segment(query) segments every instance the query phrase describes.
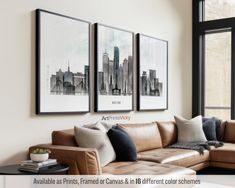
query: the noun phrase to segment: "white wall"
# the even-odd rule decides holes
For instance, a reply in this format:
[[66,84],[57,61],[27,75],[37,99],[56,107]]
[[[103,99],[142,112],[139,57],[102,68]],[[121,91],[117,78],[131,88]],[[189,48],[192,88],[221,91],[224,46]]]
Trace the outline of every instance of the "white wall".
[[[145,122],[157,120],[172,120],[174,114],[182,115],[188,118],[191,116],[191,76],[192,72],[191,49],[192,41],[191,0],[56,0],[0,0],[1,7],[0,10],[0,68],[0,139],[0,165],[10,163],[18,162],[26,157],[26,151],[30,145],[50,142],[50,134],[52,130],[58,129],[71,128],[75,125],[99,121],[104,114],[97,113],[93,113],[82,115],[35,115],[35,38],[35,15],[34,10],[38,8],[52,11],[86,20],[93,23],[97,22],[149,35],[168,40],[169,42],[169,110],[162,112],[132,112],[127,114],[131,117],[131,122]],[[120,115],[121,113],[106,115]]]

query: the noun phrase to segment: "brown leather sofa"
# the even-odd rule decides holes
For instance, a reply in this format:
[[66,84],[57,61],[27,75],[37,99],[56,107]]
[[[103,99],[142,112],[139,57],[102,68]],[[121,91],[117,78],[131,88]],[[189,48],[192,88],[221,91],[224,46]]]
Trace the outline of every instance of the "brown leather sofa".
[[222,137],[222,139],[225,143],[223,147],[217,148],[213,148],[209,151],[205,150],[204,155],[200,155],[197,151],[191,150],[166,148],[177,141],[177,128],[174,122],[168,121],[170,122],[160,122],[141,124],[117,124],[122,128],[130,135],[136,147],[138,160],[135,162],[119,162],[115,161],[102,168],[99,161],[99,156],[97,150],[92,148],[82,148],[77,145],[74,137],[74,133],[73,129],[56,131],[52,133],[52,144],[43,144],[30,147],[29,152],[36,148],[47,148],[52,151],[50,155],[51,158],[55,158],[62,163],[68,164],[70,168],[69,174],[95,175],[102,174],[106,174],[123,175],[127,174],[136,175],[157,175],[172,174],[193,175],[199,170],[209,166],[228,168],[235,169],[235,121],[228,121],[221,123],[220,130]]

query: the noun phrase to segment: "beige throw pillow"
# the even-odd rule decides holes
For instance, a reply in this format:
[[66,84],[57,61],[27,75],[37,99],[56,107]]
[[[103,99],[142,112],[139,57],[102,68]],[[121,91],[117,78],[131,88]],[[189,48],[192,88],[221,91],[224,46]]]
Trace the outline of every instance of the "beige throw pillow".
[[83,125],[83,127],[97,130],[101,130],[103,132],[107,133],[109,130],[110,129],[115,125],[104,123],[106,122],[97,122],[93,124],[91,124]]
[[190,142],[194,142],[207,141],[207,140],[203,131],[202,124],[202,116],[198,116],[192,119],[188,120],[181,117],[175,116],[174,116],[178,130],[178,142],[183,142],[181,143]]
[[76,125],[74,129],[75,131],[75,137],[77,144],[81,147],[89,148],[93,148],[97,149],[99,155],[101,166],[103,167],[116,159],[116,155],[112,145],[106,133],[102,132],[101,130],[97,130],[81,127],[76,127]]

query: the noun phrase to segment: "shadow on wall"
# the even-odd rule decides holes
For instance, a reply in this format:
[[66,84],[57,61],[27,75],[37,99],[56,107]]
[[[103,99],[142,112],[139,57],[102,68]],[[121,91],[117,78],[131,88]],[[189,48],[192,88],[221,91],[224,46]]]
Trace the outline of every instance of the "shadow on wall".
[[16,161],[14,162],[19,163],[23,160],[27,160],[28,151],[23,151],[16,153],[13,155],[9,157],[5,160],[1,161],[1,164],[8,165],[12,164],[12,161]]
[[[179,36],[178,41],[181,46],[179,50],[178,48],[177,60],[172,60],[172,63],[178,62],[179,64],[180,65],[175,65],[176,67],[180,67],[180,72],[179,79],[182,83],[181,86],[181,90],[180,97],[181,95],[182,106],[188,108],[182,108],[182,114],[184,114],[189,117],[193,116],[192,115],[192,0],[168,0],[168,4],[172,7],[172,11],[174,11],[174,18],[177,14],[179,19],[175,18],[180,21],[178,21],[177,25],[181,26],[181,30]],[[169,47],[169,51],[173,52],[174,48],[170,49]],[[171,92],[171,88],[173,89],[174,87],[169,87],[169,92]],[[175,86],[176,88],[176,85],[172,83],[171,86]],[[186,6],[181,6],[184,5]],[[176,69],[171,69],[174,70]]]
[[31,99],[30,97],[31,102],[29,107],[30,113],[30,117],[34,117],[36,116],[35,113],[36,105],[35,107],[36,101],[36,96],[35,98],[36,90],[35,92],[36,86],[36,82],[35,78],[36,70],[36,61],[35,63],[36,56],[35,50],[36,51],[35,47],[36,45],[36,33],[35,35],[36,29],[36,20],[35,22],[36,17],[36,13],[37,12],[33,11],[29,14],[31,14],[31,29],[30,27],[31,31],[31,88],[30,93]]

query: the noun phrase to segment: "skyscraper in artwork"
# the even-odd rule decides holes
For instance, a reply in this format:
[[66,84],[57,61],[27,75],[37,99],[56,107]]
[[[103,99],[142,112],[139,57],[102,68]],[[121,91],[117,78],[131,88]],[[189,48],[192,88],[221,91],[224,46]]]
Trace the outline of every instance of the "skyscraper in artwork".
[[131,94],[132,93],[133,83],[132,84],[133,80],[133,60],[132,56],[128,56],[128,94]]
[[108,91],[109,95],[112,95],[112,90],[114,86],[114,81],[113,80],[114,76],[114,72],[113,68],[114,64],[113,66],[114,63],[112,62],[114,61],[109,59],[109,90]]
[[99,87],[98,87],[100,95],[131,95],[132,93],[132,56],[127,57],[122,60],[120,60],[120,52],[119,47],[116,46],[113,48],[114,52],[113,59],[109,57],[109,54],[105,51],[102,55],[102,68],[103,69],[98,72],[98,83]]
[[103,70],[104,76],[103,74],[104,78],[104,83],[106,90],[107,93],[109,91],[107,90],[109,85],[109,57],[107,52],[105,50],[105,53],[103,55]]
[[117,83],[119,68],[119,49],[116,45],[114,48],[114,60],[113,64],[114,64],[113,68],[114,74],[114,78],[113,78],[115,86],[114,86],[117,90],[118,88]]
[[123,89],[122,91],[123,87],[123,65],[121,64],[120,63],[118,77],[117,81],[118,85],[118,88],[120,88],[122,93],[119,94],[123,94]]
[[90,66],[86,65],[84,67],[84,73],[85,81],[84,79],[85,86],[84,90],[86,91],[84,92],[89,92],[89,67]]
[[126,95],[127,95],[128,91],[129,80],[128,79],[128,60],[125,58],[123,62],[123,78],[122,82],[123,82],[122,86],[123,94]]
[[141,87],[142,95],[147,95],[147,75],[146,71],[143,71],[141,78]]
[[121,94],[121,90],[118,86],[119,65],[119,49],[116,45],[114,48],[114,63],[113,67],[114,75],[113,81],[114,79],[114,88],[112,90],[112,94],[115,95],[119,95]]
[[75,91],[74,83],[73,74],[70,70],[70,66],[68,64],[68,69],[69,70],[65,71],[64,75],[63,86],[63,90],[65,94],[69,95],[74,93]]

